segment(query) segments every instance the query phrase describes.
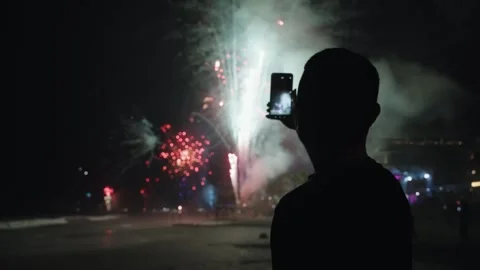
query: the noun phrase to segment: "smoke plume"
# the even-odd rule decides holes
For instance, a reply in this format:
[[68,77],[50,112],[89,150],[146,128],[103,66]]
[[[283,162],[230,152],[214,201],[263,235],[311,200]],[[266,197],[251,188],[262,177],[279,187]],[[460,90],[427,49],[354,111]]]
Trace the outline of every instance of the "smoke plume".
[[[266,62],[258,72],[262,74],[262,80],[266,80],[270,72],[292,72],[297,84],[305,63],[312,54],[329,47],[345,47],[364,54],[370,58],[378,68],[381,81],[379,101],[382,107],[382,114],[373,127],[370,135],[375,138],[398,137],[411,133],[411,123],[426,124],[437,120],[448,121],[455,114],[457,102],[463,96],[460,85],[436,68],[442,53],[461,38],[462,34],[438,31],[438,26],[447,29],[458,29],[466,21],[460,13],[468,11],[466,7],[457,8],[453,15],[447,16],[451,12],[443,12],[444,16],[435,16],[438,12],[448,10],[439,5],[423,6],[413,1],[396,1],[387,5],[370,1],[362,4],[358,1],[256,1],[252,0],[227,2],[219,0],[204,8],[209,26],[199,25],[193,32],[199,36],[195,52],[209,60],[232,51],[231,44],[241,43],[250,48],[260,48],[265,51]],[[240,185],[242,196],[247,196],[289,170],[296,161],[301,160],[305,167],[311,169],[308,158],[297,137],[277,123],[261,118],[246,118],[246,122],[231,121],[247,111],[237,110],[229,112],[235,117],[224,117],[234,129],[230,129],[234,140],[237,132],[247,127],[252,129],[247,137],[248,143],[237,146],[242,151],[249,149],[240,159],[246,171]],[[249,110],[264,110],[269,95],[255,95],[255,99],[240,105],[242,98],[231,99],[239,109],[248,106]],[[288,137],[289,145],[294,145],[300,150],[293,152],[286,148],[284,142]],[[239,72],[230,74],[238,79]],[[263,90],[253,89],[256,93]],[[411,12],[413,5],[416,12]]]

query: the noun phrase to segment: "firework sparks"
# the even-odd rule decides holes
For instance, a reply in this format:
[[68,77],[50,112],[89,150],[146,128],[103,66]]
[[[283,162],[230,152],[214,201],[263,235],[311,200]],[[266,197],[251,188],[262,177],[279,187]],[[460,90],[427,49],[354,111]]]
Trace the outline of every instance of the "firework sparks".
[[[204,168],[205,164],[209,162],[209,158],[213,155],[213,152],[208,152],[206,148],[210,145],[210,141],[202,135],[200,140],[198,140],[193,136],[189,135],[184,130],[176,134],[172,138],[168,138],[160,147],[160,151],[158,157],[167,161],[167,165],[163,166],[162,169],[173,177],[175,175],[190,176],[191,174],[198,173]],[[213,174],[209,170],[209,175]]]
[[[195,44],[190,61],[201,55],[204,70],[209,70],[214,80],[206,80],[207,76],[202,76],[202,84],[210,90],[207,97],[203,96],[202,110],[199,112],[211,121],[203,121],[209,124],[214,123],[230,153],[235,155],[237,173],[232,178],[232,185],[235,193],[243,197],[247,197],[266,184],[266,181],[284,173],[292,163],[293,157],[281,146],[287,133],[279,123],[265,120],[265,105],[269,99],[269,79],[271,73],[287,71],[299,75],[304,63],[311,53],[325,46],[329,41],[318,42],[318,37],[315,43],[315,49],[308,48],[308,52],[302,51],[299,58],[298,49],[292,55],[291,50],[296,46],[295,41],[310,28],[318,26],[319,22],[289,21],[290,17],[309,18],[318,18],[299,5],[300,1],[287,2],[280,4],[275,1],[249,1],[237,2],[213,1],[203,7],[195,7],[205,13],[200,22],[196,22],[195,27],[191,27],[188,37]],[[205,81],[211,81],[207,86]],[[306,40],[302,35],[300,39]],[[229,161],[234,156],[229,156]]]

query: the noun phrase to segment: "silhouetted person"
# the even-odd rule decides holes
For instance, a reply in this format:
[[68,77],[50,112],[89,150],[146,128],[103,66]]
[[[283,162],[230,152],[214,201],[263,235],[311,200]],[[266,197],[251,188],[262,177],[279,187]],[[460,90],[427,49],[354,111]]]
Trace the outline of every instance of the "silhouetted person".
[[315,174],[310,176],[308,181],[284,196],[276,207],[271,229],[271,246],[273,270],[286,269],[358,269],[364,267],[368,269],[412,269],[412,217],[410,207],[400,184],[390,172],[366,155],[366,138],[369,129],[381,111],[377,101],[379,86],[379,77],[376,69],[366,58],[345,49],[335,48],[322,51],[310,58],[306,65],[299,84],[298,95],[292,91],[294,116],[281,121],[288,127],[296,130],[300,140],[304,145],[314,166]]

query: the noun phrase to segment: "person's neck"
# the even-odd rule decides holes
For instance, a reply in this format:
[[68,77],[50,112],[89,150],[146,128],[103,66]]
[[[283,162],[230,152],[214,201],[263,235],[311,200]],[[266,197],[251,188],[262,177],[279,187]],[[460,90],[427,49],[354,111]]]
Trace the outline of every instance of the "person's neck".
[[318,172],[334,167],[340,166],[344,166],[350,164],[359,162],[369,157],[366,150],[365,144],[353,144],[351,145],[346,145],[339,148],[333,149],[329,151],[319,152],[320,154],[314,157],[312,157],[312,161],[315,171]]

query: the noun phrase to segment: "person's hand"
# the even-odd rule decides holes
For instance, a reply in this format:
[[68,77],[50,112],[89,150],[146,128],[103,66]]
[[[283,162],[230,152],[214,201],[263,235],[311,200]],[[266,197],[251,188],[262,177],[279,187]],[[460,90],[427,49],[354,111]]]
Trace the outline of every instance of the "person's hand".
[[290,93],[292,98],[292,112],[290,115],[286,116],[279,117],[277,116],[273,116],[270,114],[271,108],[271,102],[267,103],[267,113],[266,118],[281,121],[287,128],[291,129],[295,129],[295,123],[294,114],[297,96],[296,94],[296,90],[292,90]]

